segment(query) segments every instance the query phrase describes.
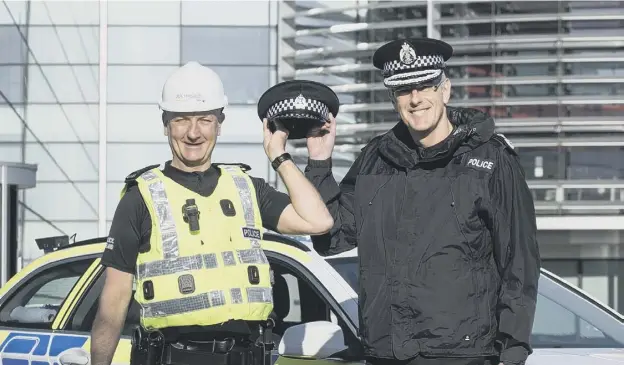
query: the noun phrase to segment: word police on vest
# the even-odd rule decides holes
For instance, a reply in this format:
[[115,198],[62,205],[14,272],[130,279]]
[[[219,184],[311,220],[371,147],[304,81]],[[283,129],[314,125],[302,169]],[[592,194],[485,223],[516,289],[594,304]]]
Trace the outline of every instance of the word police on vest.
[[260,240],[261,238],[261,233],[259,229],[256,229],[247,227],[243,227],[242,229],[243,235],[245,238],[257,239]]
[[491,171],[494,167],[494,163],[492,161],[477,159],[479,158],[470,158],[467,163],[466,165],[470,167],[473,167],[479,169]]

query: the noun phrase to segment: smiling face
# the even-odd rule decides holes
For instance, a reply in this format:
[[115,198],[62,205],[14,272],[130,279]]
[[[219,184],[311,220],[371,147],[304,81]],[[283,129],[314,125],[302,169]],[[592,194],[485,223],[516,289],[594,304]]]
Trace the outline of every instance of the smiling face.
[[445,111],[446,105],[450,98],[451,85],[450,80],[443,76],[439,84],[435,85],[427,85],[423,87],[408,87],[392,91],[395,99],[395,108],[400,115],[403,122],[408,126],[410,130],[419,134],[426,135],[431,134],[446,118]]
[[214,149],[217,139],[220,134],[220,130],[222,119],[220,112],[215,113],[209,112],[204,113],[196,113],[191,115],[177,114],[166,123],[165,130],[165,135],[168,136],[170,147],[173,153],[172,166],[185,171],[202,171],[207,169],[211,163],[211,155]]

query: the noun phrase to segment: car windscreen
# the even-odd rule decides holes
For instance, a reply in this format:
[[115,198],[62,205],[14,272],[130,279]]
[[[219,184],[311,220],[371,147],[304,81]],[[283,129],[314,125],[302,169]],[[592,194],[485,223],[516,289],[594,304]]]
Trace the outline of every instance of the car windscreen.
[[344,257],[342,258],[333,258],[325,260],[343,277],[343,279],[350,285],[354,291],[358,292],[359,269],[358,265],[358,261],[357,257]]
[[[606,333],[610,331],[598,324],[592,324],[586,319],[592,317],[585,313],[573,312],[555,296],[550,296],[547,290],[548,286],[540,286],[537,306],[530,344],[535,348],[624,348],[624,341],[620,338],[616,339]],[[340,258],[328,258],[327,262],[345,279],[354,290],[358,293],[358,280],[359,268],[357,257],[342,257]],[[570,291],[570,295],[566,295],[565,300],[584,300]],[[597,306],[585,306],[592,311],[605,311]],[[612,323],[605,324],[610,327],[619,325],[614,318]]]

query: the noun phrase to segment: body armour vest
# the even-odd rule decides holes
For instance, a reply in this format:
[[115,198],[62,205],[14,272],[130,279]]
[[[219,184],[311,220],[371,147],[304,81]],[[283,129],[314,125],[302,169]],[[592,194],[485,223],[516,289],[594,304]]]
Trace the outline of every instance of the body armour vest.
[[147,329],[187,326],[207,326],[234,320],[265,321],[273,309],[270,266],[262,248],[262,223],[254,187],[248,175],[238,165],[221,166],[221,174],[216,189],[208,198],[187,189],[162,174],[158,168],[149,169],[136,178],[138,187],[150,213],[152,224],[149,251],[140,250],[137,259],[135,300],[141,305],[141,325]]

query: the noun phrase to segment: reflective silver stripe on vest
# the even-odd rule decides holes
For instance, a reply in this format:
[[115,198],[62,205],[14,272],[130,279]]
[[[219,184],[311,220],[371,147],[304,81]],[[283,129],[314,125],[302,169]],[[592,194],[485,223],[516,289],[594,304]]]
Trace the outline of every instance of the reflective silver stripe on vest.
[[[210,292],[190,297],[168,300],[158,302],[142,304],[143,317],[150,318],[175,315],[221,306],[226,304],[226,299],[223,291],[219,290],[215,290]],[[272,290],[270,287],[255,287],[246,289],[249,303],[270,303],[273,301]],[[230,292],[233,304],[239,304],[243,302],[242,293],[240,288],[232,288]]]
[[206,269],[210,269],[217,268],[218,266],[216,255],[217,254],[211,253],[209,254],[204,254],[203,257],[204,266]]
[[139,278],[147,278],[157,276],[166,275],[178,272],[185,271],[198,270],[202,268],[203,264],[203,260],[201,255],[196,255],[194,256],[180,257],[169,260],[162,260],[140,264],[137,269]]
[[268,287],[251,287],[246,290],[249,303],[270,303],[273,301],[272,288]]
[[[238,169],[231,166],[223,166],[224,169],[231,173],[233,179],[238,191],[239,195],[243,207],[245,222],[246,220],[247,227],[255,227],[255,215],[253,202],[255,198],[252,195],[247,179],[241,176],[237,175]],[[260,242],[256,239],[250,238],[251,246],[254,247],[260,247]]]
[[[137,266],[137,275],[139,279],[144,279],[152,277],[173,274],[185,271],[199,270],[203,268],[208,269],[213,269],[218,267],[217,255],[213,253],[208,254],[180,257],[167,260],[160,260],[141,264]],[[238,261],[243,264],[268,264],[268,260],[262,249],[255,248],[251,249],[237,250]],[[226,266],[237,265],[233,251],[223,251],[221,255]]]
[[230,289],[230,294],[232,299],[232,303],[235,304],[239,304],[243,302],[242,291],[240,288],[234,288]]
[[224,263],[225,267],[226,266],[236,265],[236,263],[233,252],[231,251],[224,251],[226,252],[222,252],[222,256]]
[[268,261],[262,249],[255,248],[253,249],[237,250],[239,261],[243,264],[268,264]]
[[157,177],[156,173],[151,170],[149,170],[141,175],[141,177],[147,181],[150,181]]
[[206,309],[213,307],[225,305],[226,302],[224,294],[221,290],[217,290],[195,296],[145,304],[142,305],[143,317],[148,318],[167,316],[179,314]]
[[172,274],[184,271],[199,270],[203,268],[210,269],[218,268],[216,254],[212,253],[211,254],[197,255],[184,257],[180,257],[168,260],[162,260],[145,263],[140,264],[137,268],[137,275],[139,279],[143,279],[152,277]]
[[[170,204],[169,204],[163,181],[159,180],[147,185],[153,202],[157,221],[161,234],[162,246],[164,259],[173,259],[179,257],[178,238]],[[149,171],[141,175],[150,174],[148,173],[155,174],[153,172]]]

